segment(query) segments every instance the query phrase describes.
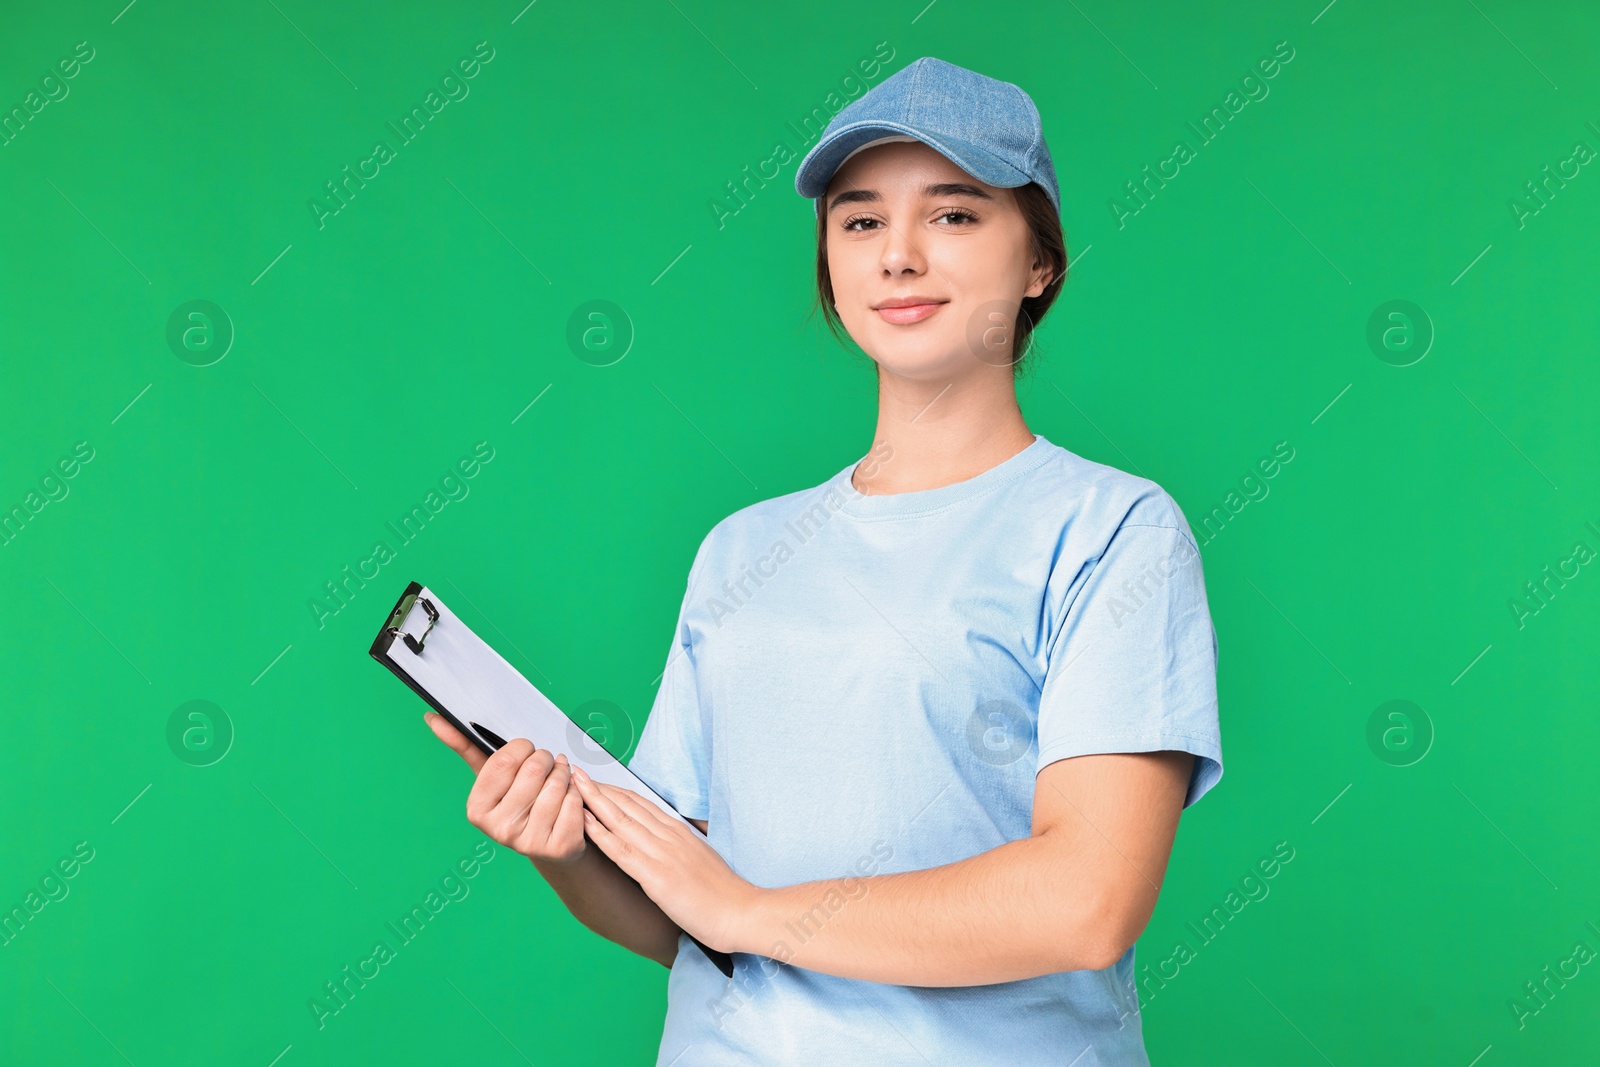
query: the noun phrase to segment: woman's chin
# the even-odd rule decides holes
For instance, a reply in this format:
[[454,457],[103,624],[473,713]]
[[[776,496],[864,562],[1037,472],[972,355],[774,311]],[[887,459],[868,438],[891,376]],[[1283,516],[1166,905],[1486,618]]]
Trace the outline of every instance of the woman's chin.
[[907,380],[948,382],[955,378],[983,370],[982,366],[959,346],[954,350],[947,348],[932,349],[920,346],[908,346],[901,344],[888,349],[881,348],[871,357],[881,371]]

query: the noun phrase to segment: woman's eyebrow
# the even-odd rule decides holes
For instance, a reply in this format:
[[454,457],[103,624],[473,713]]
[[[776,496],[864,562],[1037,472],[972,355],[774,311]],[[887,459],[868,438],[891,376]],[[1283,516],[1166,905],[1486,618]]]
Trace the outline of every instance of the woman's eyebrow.
[[[977,186],[964,182],[944,182],[925,185],[920,194],[927,199],[950,197],[964,197],[989,201],[995,199]],[[842,205],[853,203],[880,203],[883,197],[874,189],[851,189],[836,195],[830,203],[828,209],[830,213]]]

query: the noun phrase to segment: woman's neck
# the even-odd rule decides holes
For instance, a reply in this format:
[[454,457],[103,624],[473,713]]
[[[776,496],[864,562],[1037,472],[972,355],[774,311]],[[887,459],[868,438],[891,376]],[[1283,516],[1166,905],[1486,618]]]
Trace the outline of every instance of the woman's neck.
[[970,379],[947,382],[910,381],[880,374],[878,420],[870,452],[875,461],[857,466],[851,483],[861,494],[880,495],[928,490],[967,480],[1005,461],[1033,443],[1035,437],[1022,417],[1009,374],[1002,383],[991,377],[981,382]]

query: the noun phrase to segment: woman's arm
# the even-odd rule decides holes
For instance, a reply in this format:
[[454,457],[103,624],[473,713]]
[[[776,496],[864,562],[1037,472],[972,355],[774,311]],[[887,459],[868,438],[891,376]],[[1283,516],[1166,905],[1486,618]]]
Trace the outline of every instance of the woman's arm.
[[809,882],[761,892],[746,910],[730,951],[756,952],[829,975],[887,983],[928,986],[975,985],[1017,980],[1061,971],[1108,968],[1135,942],[1153,912],[1174,839],[1194,757],[1182,751],[1083,755],[1050,763],[1037,775],[1032,835],[955,863],[920,871]]
[[937,868],[882,875],[828,879],[768,890],[743,880],[705,843],[635,792],[578,778],[590,838],[640,885],[679,926],[716,950],[759,954],[825,974],[880,983],[919,986],[959,986],[998,983],[1065,971],[1108,968],[1135,942],[1155,908],[1195,757],[1182,751],[1083,755],[1052,762],[1037,775],[1031,836]]
[[533,865],[545,879],[574,917],[593,932],[638,954],[670,968],[676,955],[679,928],[638,886],[598,849],[588,848],[574,861],[556,861],[532,859]]
[[[467,800],[468,819],[494,841],[526,855],[576,919],[595,933],[638,954],[671,968],[676,952],[680,928],[602,851],[587,846],[581,817],[582,799],[573,783],[566,757],[536,749],[527,739],[515,739],[487,757],[442,716],[429,711],[426,720],[440,740],[457,752],[478,776]],[[705,821],[695,820],[704,832]]]
[[[645,894],[638,884],[597,848],[586,848],[578,860],[567,862],[533,859],[533,864],[574,916],[593,932],[638,954],[654,960],[670,969],[676,956],[679,927]],[[707,827],[706,820],[692,819],[703,834]]]

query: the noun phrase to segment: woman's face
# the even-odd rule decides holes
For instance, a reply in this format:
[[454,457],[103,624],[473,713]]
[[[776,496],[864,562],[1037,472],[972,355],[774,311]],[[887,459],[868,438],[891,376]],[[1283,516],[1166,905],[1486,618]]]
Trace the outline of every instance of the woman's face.
[[[984,184],[923,142],[890,142],[853,155],[834,175],[825,196],[827,260],[839,317],[859,346],[886,372],[910,379],[940,381],[1010,366],[1012,325],[1022,298],[1040,295],[1050,280],[1048,268],[1032,258],[1027,226],[1011,190]],[[916,306],[892,307],[908,298],[916,299]]]

